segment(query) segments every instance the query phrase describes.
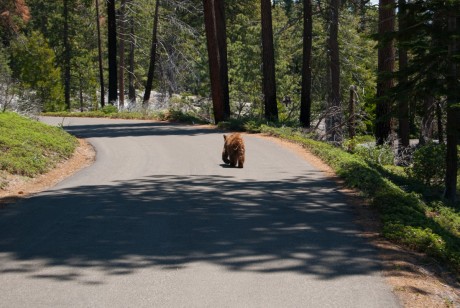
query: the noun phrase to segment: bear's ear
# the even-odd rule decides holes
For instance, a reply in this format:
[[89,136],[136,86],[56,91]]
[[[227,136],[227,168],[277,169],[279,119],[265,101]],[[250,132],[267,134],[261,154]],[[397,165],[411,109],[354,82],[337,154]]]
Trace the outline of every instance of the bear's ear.
[[224,134],[223,136],[225,141],[227,138],[227,136]]

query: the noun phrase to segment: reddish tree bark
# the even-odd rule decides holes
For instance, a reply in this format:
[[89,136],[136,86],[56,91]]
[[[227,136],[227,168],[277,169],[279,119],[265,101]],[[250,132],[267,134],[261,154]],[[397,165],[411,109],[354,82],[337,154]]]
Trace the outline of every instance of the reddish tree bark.
[[379,0],[379,19],[378,32],[382,39],[383,38],[378,49],[378,72],[377,93],[376,120],[376,127],[375,136],[377,145],[383,145],[385,141],[387,141],[391,132],[391,100],[387,95],[389,91],[393,86],[393,80],[387,76],[394,71],[395,53],[393,40],[384,39],[384,35],[394,31],[395,25],[395,19],[394,0]]
[[[226,55],[226,44],[225,40],[226,36],[224,14],[224,7],[222,1],[208,0],[203,0],[205,27],[207,42],[209,68],[211,83],[211,94],[213,103],[214,119],[216,124],[227,119],[229,115],[228,90],[228,79]],[[216,20],[220,17],[221,20]]]
[[[409,146],[409,137],[410,133],[409,118],[409,99],[407,94],[403,92],[398,95],[398,106],[399,136],[399,142],[400,150]],[[399,11],[398,15],[399,31],[402,32],[407,31],[406,0],[398,0]],[[407,50],[403,46],[399,46],[398,50],[399,62],[399,70],[404,71],[408,64],[408,57]],[[407,76],[404,74],[402,74],[398,81],[400,84],[404,84],[408,82]]]

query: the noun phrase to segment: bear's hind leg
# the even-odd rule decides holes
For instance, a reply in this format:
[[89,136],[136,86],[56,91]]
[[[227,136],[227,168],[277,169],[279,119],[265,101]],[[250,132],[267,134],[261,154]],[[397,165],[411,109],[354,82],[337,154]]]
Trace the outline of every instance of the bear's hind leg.
[[235,167],[237,163],[237,158],[235,157],[230,157],[230,165],[233,167]]
[[238,168],[243,168],[244,162],[244,158],[245,157],[241,156],[238,158]]

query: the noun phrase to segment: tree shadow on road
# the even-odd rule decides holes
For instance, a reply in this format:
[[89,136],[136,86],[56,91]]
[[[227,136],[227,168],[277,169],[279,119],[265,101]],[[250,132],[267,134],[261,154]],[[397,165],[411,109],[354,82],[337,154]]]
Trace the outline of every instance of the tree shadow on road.
[[[224,267],[227,271],[242,271],[264,273],[289,272],[312,275],[319,279],[330,279],[351,275],[364,275],[380,270],[374,249],[357,235],[350,208],[345,203],[345,196],[336,191],[334,184],[326,180],[311,181],[311,177],[296,177],[278,181],[242,181],[232,177],[220,176],[169,176],[165,175],[120,182],[105,186],[91,186],[47,192],[23,201],[12,207],[0,212],[0,254],[13,262],[4,262],[0,274],[18,271],[33,274],[33,269],[19,268],[15,262],[38,260],[50,266],[68,266],[78,268],[96,267],[110,275],[127,275],[145,267],[157,267],[163,270],[175,270],[186,267],[194,262],[206,262]],[[78,278],[57,276],[38,277],[36,278],[73,279]]]
[[144,122],[111,123],[103,124],[81,125],[68,125],[64,126],[64,129],[71,134],[79,138],[84,138],[107,137],[111,138],[122,137],[158,136],[178,135],[187,136],[191,136],[214,133],[218,132],[214,129],[203,126],[182,125],[164,122],[152,122],[146,121]]

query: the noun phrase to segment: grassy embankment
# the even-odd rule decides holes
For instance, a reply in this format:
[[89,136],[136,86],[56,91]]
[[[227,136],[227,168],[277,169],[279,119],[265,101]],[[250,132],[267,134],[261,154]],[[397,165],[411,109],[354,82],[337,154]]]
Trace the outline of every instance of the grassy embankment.
[[0,188],[6,187],[7,183],[5,179],[7,173],[17,175],[28,177],[32,177],[44,173],[52,168],[58,163],[71,156],[78,144],[77,139],[66,132],[62,128],[49,126],[34,120],[23,117],[16,114],[7,112],[8,113],[0,113]]

